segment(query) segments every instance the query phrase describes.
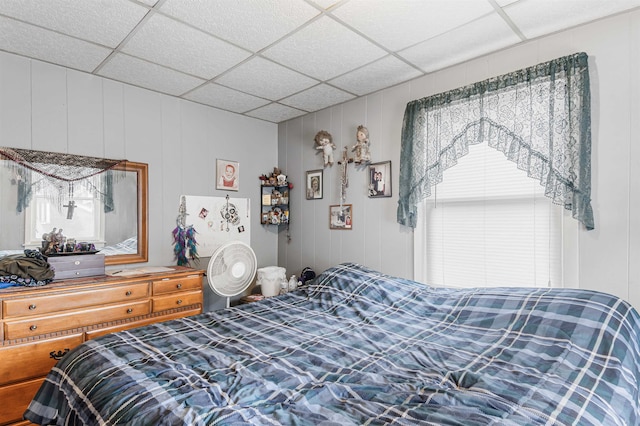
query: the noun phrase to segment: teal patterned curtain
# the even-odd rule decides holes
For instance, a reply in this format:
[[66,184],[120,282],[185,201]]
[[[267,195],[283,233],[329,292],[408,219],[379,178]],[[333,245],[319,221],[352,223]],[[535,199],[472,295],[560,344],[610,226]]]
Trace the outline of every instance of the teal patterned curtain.
[[397,215],[398,224],[416,227],[418,203],[431,194],[431,187],[442,181],[443,171],[456,164],[458,159],[468,153],[470,145],[486,142],[492,147],[500,151],[510,160],[545,187],[545,195],[566,209],[589,230],[595,228],[590,196],[591,188],[591,149],[590,90],[587,55],[583,52],[571,55],[443,93],[410,102],[406,107],[402,131],[399,196]]
[[113,189],[114,179],[118,179],[124,175],[123,171],[112,170],[118,165],[126,161],[76,155],[16,148],[0,147],[0,160],[8,160],[5,166],[11,169],[14,176],[13,180],[18,187],[16,212],[20,213],[28,206],[35,190],[42,190],[47,197],[57,201],[60,207],[65,197],[72,198],[74,184],[86,185],[95,197],[103,201],[104,212],[108,213],[114,210]]

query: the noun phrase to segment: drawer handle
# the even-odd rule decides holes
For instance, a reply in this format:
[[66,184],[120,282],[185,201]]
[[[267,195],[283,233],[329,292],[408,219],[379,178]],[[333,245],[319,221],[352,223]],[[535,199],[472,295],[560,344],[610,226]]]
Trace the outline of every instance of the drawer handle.
[[132,308],[128,308],[127,311],[127,313],[132,313],[133,311],[133,309]]
[[59,360],[65,355],[69,352],[69,348],[65,348],[64,350],[60,351],[54,351],[50,352],[50,358],[57,360]]
[[178,283],[176,286],[177,289],[181,289],[182,287],[182,283]]
[[125,294],[127,296],[129,296],[133,293],[131,291],[127,291]]
[[180,299],[178,299],[177,302],[178,305],[182,304],[182,300]]
[[36,309],[36,305],[35,304],[31,304],[28,308],[30,310],[34,310]]
[[37,325],[32,325],[28,328],[32,331],[33,331],[37,329]]

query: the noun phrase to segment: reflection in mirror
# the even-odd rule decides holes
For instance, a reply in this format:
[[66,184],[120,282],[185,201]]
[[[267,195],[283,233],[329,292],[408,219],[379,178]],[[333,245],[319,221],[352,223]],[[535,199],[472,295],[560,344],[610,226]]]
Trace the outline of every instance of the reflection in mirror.
[[[65,243],[69,248],[73,244],[86,243],[105,255],[105,263],[109,265],[146,262],[148,258],[147,210],[148,164],[122,161],[112,169],[117,170],[118,178],[111,181],[113,190],[113,208],[105,209],[102,200],[96,197],[83,185],[74,185],[73,195],[59,200],[54,199],[44,191],[34,190],[29,204],[19,213],[18,181],[22,178],[10,167],[6,167],[8,160],[2,159],[0,163],[0,196],[3,201],[0,211],[0,255],[21,251],[27,248],[45,247],[53,232],[66,238]],[[100,179],[106,179],[107,174],[103,173]]]

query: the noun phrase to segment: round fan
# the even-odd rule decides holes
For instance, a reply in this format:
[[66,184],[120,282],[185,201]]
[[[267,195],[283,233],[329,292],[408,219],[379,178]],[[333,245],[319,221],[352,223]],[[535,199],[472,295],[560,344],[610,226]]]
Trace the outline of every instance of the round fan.
[[257,262],[255,254],[251,247],[244,243],[239,241],[232,241],[225,243],[216,250],[211,257],[207,269],[207,279],[209,286],[216,294],[227,297],[227,308],[230,304],[230,297],[237,295],[245,291],[253,281],[257,270]]

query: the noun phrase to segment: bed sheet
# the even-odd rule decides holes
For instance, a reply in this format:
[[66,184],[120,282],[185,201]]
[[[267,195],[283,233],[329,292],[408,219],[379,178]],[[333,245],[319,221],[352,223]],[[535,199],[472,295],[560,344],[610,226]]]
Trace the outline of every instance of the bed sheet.
[[639,314],[623,300],[600,292],[566,289],[442,289],[387,275],[350,262],[330,268],[298,291],[262,301],[104,336],[77,347],[55,366],[25,414],[27,419],[38,424],[212,425],[217,424],[356,425],[400,424],[477,425],[634,425],[639,423]]

